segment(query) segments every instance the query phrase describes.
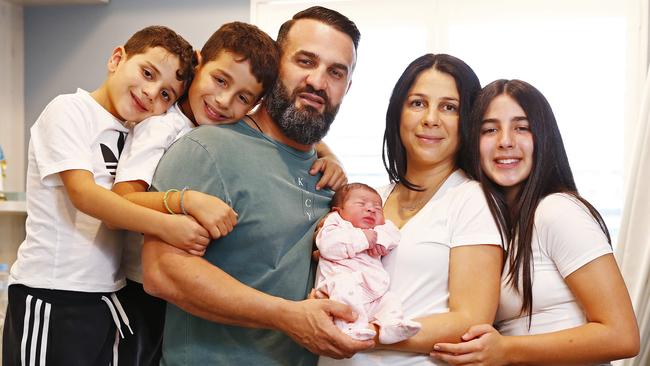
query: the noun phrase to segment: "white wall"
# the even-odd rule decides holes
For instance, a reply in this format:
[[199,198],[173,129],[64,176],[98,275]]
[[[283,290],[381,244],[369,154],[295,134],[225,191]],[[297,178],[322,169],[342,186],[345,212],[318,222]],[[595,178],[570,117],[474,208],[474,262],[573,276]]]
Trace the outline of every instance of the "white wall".
[[106,62],[113,48],[124,43],[132,33],[146,26],[155,24],[169,26],[183,36],[199,49],[212,33],[223,23],[236,20],[249,21],[249,2],[240,0],[112,0],[106,5],[77,5],[24,7],[25,56],[25,147],[29,138],[29,129],[47,103],[58,94],[74,92],[78,87],[91,91],[100,85],[106,73]]
[[24,60],[23,55],[23,12],[22,7],[0,0],[0,144],[4,151],[7,162],[7,177],[4,183],[4,190],[11,191],[24,191],[24,173],[25,159],[23,101],[24,94],[23,79]]

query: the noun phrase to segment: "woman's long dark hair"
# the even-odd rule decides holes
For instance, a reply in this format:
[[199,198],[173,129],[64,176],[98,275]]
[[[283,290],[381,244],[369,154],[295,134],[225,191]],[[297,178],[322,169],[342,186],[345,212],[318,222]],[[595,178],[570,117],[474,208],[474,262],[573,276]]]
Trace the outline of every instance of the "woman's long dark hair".
[[[473,70],[463,61],[453,56],[445,54],[425,54],[411,62],[397,81],[391,95],[386,115],[386,124],[383,142],[382,154],[384,166],[389,176],[391,183],[401,183],[409,189],[421,191],[422,187],[416,185],[406,179],[407,163],[405,148],[401,140],[400,131],[401,114],[409,91],[419,75],[423,72],[432,68],[453,77],[459,94],[459,151],[463,150],[466,144],[468,133],[468,121],[473,102],[480,89],[480,82]],[[458,167],[465,169],[466,161],[462,159],[457,159]]]
[[[468,144],[465,153],[468,159],[467,174],[474,179],[480,181],[491,211],[497,222],[502,235],[506,240],[507,262],[509,266],[507,281],[516,292],[522,292],[523,302],[521,310],[522,314],[528,314],[530,328],[533,304],[532,293],[532,241],[535,211],[540,201],[548,195],[555,193],[566,193],[576,198],[587,208],[604,233],[611,245],[610,236],[604,221],[596,209],[578,193],[556,120],[548,101],[535,87],[521,80],[507,80],[501,79],[491,83],[481,90],[473,107],[470,119]],[[481,169],[479,148],[481,127],[484,116],[491,102],[499,95],[509,95],[524,111],[528,119],[534,143],[533,162],[530,174],[522,185],[513,204],[508,207],[502,188],[490,180]]]

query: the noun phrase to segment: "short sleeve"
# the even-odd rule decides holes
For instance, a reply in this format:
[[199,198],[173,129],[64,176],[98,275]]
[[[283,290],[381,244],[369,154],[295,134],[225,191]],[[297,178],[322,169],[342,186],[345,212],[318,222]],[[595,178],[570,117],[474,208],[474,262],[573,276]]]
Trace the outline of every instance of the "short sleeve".
[[174,140],[180,129],[165,119],[173,118],[173,116],[160,116],[158,117],[152,117],[136,125],[127,138],[124,150],[118,164],[116,175],[115,183],[141,180],[150,185],[155,171],[158,164],[165,151]]
[[232,203],[222,179],[217,160],[199,143],[188,136],[185,136],[172,145],[164,155],[160,161],[153,177],[150,191],[165,191],[169,189],[181,189],[185,187],[215,196],[221,199],[228,204],[232,206]]
[[495,220],[490,211],[483,192],[478,182],[470,181],[457,188],[462,189],[462,193],[458,195],[450,211],[449,230],[451,234],[451,247],[469,245],[478,245],[482,244],[501,245],[502,241]]
[[545,198],[539,203],[535,216],[535,227],[539,237],[539,242],[544,252],[552,259],[561,275],[566,277],[589,262],[603,255],[612,253],[612,249],[604,233],[587,208],[576,198],[566,194],[553,194]]
[[93,171],[92,153],[89,141],[93,139],[90,123],[91,117],[84,112],[83,106],[67,96],[59,96],[52,101],[42,113],[38,120],[30,130],[35,159],[40,173],[40,178],[44,185],[57,186],[62,184],[60,178],[55,174],[67,170],[77,169]]

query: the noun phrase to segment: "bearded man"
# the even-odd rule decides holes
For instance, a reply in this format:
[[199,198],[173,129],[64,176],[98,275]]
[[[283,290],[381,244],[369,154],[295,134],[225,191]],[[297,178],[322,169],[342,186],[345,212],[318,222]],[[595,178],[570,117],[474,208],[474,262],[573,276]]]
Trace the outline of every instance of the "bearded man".
[[230,234],[211,243],[203,257],[191,256],[153,237],[146,237],[143,252],[144,286],[147,291],[168,301],[163,348],[163,365],[315,365],[318,354],[339,358],[348,357],[373,345],[372,341],[356,341],[343,334],[333,323],[333,316],[350,321],[356,317],[348,306],[328,300],[304,300],[313,283],[311,263],[312,235],[318,219],[328,211],[330,192],[316,189],[318,178],[308,173],[316,155],[313,146],[326,134],[349,87],[356,59],[359,32],[354,23],[340,13],[321,7],[313,7],[299,13],[282,25],[277,39],[281,54],[279,77],[273,90],[254,114],[233,125],[198,128],[174,144],[161,160],[152,183],[154,190],[163,191],[186,186],[221,198],[238,213],[238,223]]

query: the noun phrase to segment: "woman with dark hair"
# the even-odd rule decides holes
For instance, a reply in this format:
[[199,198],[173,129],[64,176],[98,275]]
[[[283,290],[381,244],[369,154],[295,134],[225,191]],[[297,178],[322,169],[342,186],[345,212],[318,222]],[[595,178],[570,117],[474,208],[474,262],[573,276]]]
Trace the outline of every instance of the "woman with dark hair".
[[495,327],[485,324],[471,327],[459,344],[435,344],[432,357],[456,365],[556,364],[593,364],[635,356],[639,348],[639,335],[635,317],[626,287],[612,253],[609,234],[602,218],[593,206],[578,194],[557,124],[549,103],[536,88],[520,80],[498,80],[483,88],[472,110],[467,150],[468,173],[481,182],[492,212],[507,242],[499,307]]
[[478,183],[469,179],[460,167],[458,152],[464,142],[465,130],[474,97],[480,89],[479,80],[470,67],[454,56],[427,54],[413,61],[406,69],[395,85],[388,107],[384,140],[384,162],[392,184],[378,190],[383,200],[385,218],[391,220],[400,228],[401,238],[400,245],[385,257],[383,263],[391,278],[390,289],[403,304],[405,317],[422,323],[422,329],[414,336],[400,343],[389,345],[378,344],[375,351],[358,354],[348,360],[337,361],[321,357],[319,365],[420,365],[443,364],[435,362],[428,355],[434,343],[457,340],[476,321],[492,323],[497,308],[502,257],[501,238],[484,196]]

